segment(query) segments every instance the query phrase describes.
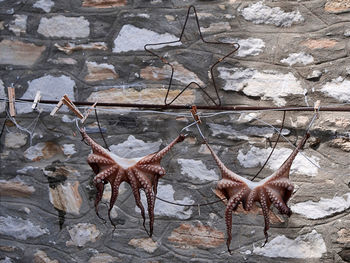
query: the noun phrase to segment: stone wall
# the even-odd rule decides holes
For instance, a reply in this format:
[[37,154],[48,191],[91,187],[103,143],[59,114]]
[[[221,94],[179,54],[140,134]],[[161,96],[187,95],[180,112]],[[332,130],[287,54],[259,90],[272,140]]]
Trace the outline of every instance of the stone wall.
[[[7,98],[7,86],[14,85],[17,98],[33,98],[39,89],[45,100],[58,99],[64,94],[77,101],[163,103],[171,69],[142,49],[145,44],[175,40],[179,37],[189,4],[196,6],[203,35],[208,40],[240,43],[239,51],[219,65],[214,71],[218,83],[220,97],[224,105],[293,106],[311,106],[319,99],[322,106],[350,103],[350,4],[349,0],[281,1],[260,1],[106,0],[22,0],[16,1],[0,0],[0,98]],[[31,103],[16,102],[16,126],[7,119],[1,139],[1,169],[0,262],[282,262],[350,262],[350,192],[349,188],[350,112],[322,112],[311,128],[311,137],[305,147],[304,156],[300,153],[292,166],[291,177],[296,189],[289,203],[294,214],[288,219],[273,209],[269,241],[264,248],[263,218],[258,208],[248,214],[241,209],[233,215],[232,256],[226,250],[225,204],[221,202],[200,208],[175,206],[157,200],[155,210],[155,231],[152,239],[148,238],[129,186],[122,184],[117,202],[112,211],[112,217],[117,226],[115,232],[109,221],[105,223],[96,216],[93,203],[96,192],[92,183],[93,173],[85,160],[91,149],[82,142],[77,132],[73,114],[64,108],[52,118],[48,113],[55,105],[38,105],[40,112],[31,110]],[[269,124],[280,127],[283,112],[266,111],[224,114],[203,118],[202,131],[219,156],[230,169],[247,178],[252,178],[266,160],[277,137]],[[128,109],[99,109],[99,117],[106,140],[113,152],[125,157],[139,157],[158,150],[175,138],[180,130],[192,121],[187,112],[174,111],[178,116]],[[190,127],[186,141],[175,146],[162,162],[168,174],[160,181],[158,196],[172,202],[194,204],[219,200],[212,191],[220,175],[215,163],[195,128]],[[174,96],[192,80],[206,87],[209,94],[215,94],[208,70],[215,61],[230,51],[230,47],[206,44],[199,40],[193,15],[191,16],[181,45],[161,47],[153,51],[166,57],[176,67],[170,97]],[[294,144],[300,140],[312,116],[311,112],[287,112],[283,135]],[[273,155],[258,179],[271,175],[292,151],[292,147],[285,139],[281,139]],[[199,88],[189,88],[176,104],[211,104]],[[103,145],[93,113],[85,125],[90,136]],[[111,190],[107,188],[100,206],[100,213],[105,219]],[[5,120],[5,103],[0,101],[1,125]]]

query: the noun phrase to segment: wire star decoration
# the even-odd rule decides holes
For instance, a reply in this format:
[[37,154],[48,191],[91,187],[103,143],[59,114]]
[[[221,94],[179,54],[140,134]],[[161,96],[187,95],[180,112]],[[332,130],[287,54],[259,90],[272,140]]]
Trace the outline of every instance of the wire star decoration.
[[[146,44],[144,47],[145,51],[146,51],[160,59],[163,63],[171,67],[171,73],[168,86],[167,92],[164,101],[165,105],[170,105],[180,97],[184,92],[186,90],[193,85],[198,87],[216,106],[221,106],[221,100],[219,96],[217,84],[216,79],[214,74],[214,70],[217,65],[237,51],[240,47],[238,43],[228,43],[213,41],[209,41],[205,40],[201,31],[198,16],[195,8],[192,4],[188,9],[187,14],[180,36],[178,40],[159,43]],[[231,51],[216,61],[210,68],[210,77],[212,81],[215,90],[216,96],[216,100],[206,91],[205,87],[203,87],[199,84],[197,82],[193,81],[186,85],[186,87],[181,90],[169,103],[168,98],[170,90],[172,86],[172,83],[175,70],[175,66],[162,56],[149,49],[152,47],[157,46],[169,45],[178,43],[182,43],[186,27],[191,11],[192,9],[195,17],[197,27],[201,41],[207,44],[221,45],[225,45],[233,47]]]

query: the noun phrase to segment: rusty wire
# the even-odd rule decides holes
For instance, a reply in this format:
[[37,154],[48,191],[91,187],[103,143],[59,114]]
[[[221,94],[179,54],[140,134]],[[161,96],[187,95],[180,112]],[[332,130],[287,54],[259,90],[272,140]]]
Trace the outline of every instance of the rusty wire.
[[[144,47],[145,50],[154,56],[158,57],[163,63],[171,67],[171,74],[166,95],[164,101],[164,105],[171,105],[175,101],[183,94],[185,90],[189,88],[190,86],[195,85],[215,104],[213,105],[220,106],[221,104],[221,100],[219,96],[217,85],[215,80],[214,69],[218,64],[238,50],[240,46],[238,43],[228,43],[213,41],[209,41],[205,40],[203,36],[201,31],[198,16],[195,8],[192,4],[188,9],[187,14],[180,36],[178,40],[158,43],[150,44],[146,44]],[[184,88],[168,103],[167,102],[169,93],[172,85],[173,77],[175,69],[173,65],[167,60],[163,57],[148,49],[148,47],[162,45],[166,45],[178,43],[182,43],[181,41],[184,35],[187,23],[190,15],[191,9],[192,9],[195,16],[196,23],[200,38],[203,42],[207,44],[222,45],[228,45],[233,47],[234,49],[224,56],[219,59],[210,67],[210,71],[211,77],[215,91],[218,103],[215,100],[205,89],[205,88],[200,85],[196,82],[193,81]]]

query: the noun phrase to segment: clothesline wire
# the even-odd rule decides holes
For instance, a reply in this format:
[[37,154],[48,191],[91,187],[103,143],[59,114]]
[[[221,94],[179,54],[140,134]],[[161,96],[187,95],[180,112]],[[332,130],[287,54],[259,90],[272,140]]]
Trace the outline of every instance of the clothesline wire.
[[[204,206],[217,203],[226,199],[226,198],[221,199],[214,201],[206,203],[194,204],[184,204],[168,201],[158,197],[156,198],[164,202],[175,205],[182,206],[193,207],[197,207]],[[224,111],[226,112],[210,113],[211,114],[205,113],[197,113],[202,118],[211,118],[219,115],[226,114],[234,114],[250,112],[255,112],[253,111]],[[280,131],[270,124],[256,117],[251,118],[266,125],[273,129],[281,136],[291,145],[295,148],[295,145],[286,138],[282,133],[283,127]],[[179,116],[186,116],[190,117],[190,114],[182,114],[171,112],[163,112],[147,110],[148,111],[140,110],[130,111],[133,112],[137,112],[160,113]],[[191,126],[196,125],[202,138],[205,139],[198,125],[198,121],[196,121],[184,127],[181,131],[185,130]],[[18,129],[23,130],[23,127],[19,126],[15,120],[15,119],[10,116],[7,111],[7,116],[10,120],[14,122],[14,123]],[[39,110],[39,113],[35,120],[29,125],[27,129],[31,127],[35,123],[37,123],[41,112]],[[301,152],[302,155],[312,164],[318,168],[321,169],[321,168]],[[316,115],[315,113],[307,129],[308,131],[311,127],[311,126],[316,119]],[[97,113],[97,109],[95,108],[96,120],[99,124],[99,121]],[[77,128],[80,132],[80,130],[78,123],[78,119],[76,117],[76,122]],[[36,124],[35,125],[32,132],[27,131],[31,136],[34,131]],[[102,136],[102,130],[100,124],[99,126],[99,130]],[[105,110],[107,109],[102,109]]]
[[[275,107],[253,106],[200,106],[200,105],[196,107],[200,110],[220,110],[221,112],[226,111],[250,111],[254,112],[259,111],[312,111],[315,109],[312,107]],[[140,112],[144,112],[151,108],[161,110],[178,110],[182,109],[186,110],[191,108],[191,105],[182,105],[142,104],[113,103],[109,103],[99,102],[96,107],[114,107],[125,108],[140,108],[144,109]],[[350,111],[350,107],[344,107],[344,105],[348,106],[350,103],[339,103],[327,105],[320,107],[320,111],[343,111],[347,112]],[[92,105],[92,102],[82,102],[74,101],[73,103],[77,106],[84,106],[88,107]],[[51,100],[43,100],[39,102],[42,104],[47,104],[56,105],[59,101]],[[31,103],[34,101],[31,99],[16,99],[15,102]],[[2,98],[1,101],[8,101],[8,98]],[[132,111],[135,112],[137,111],[133,110],[128,110],[128,112]],[[159,110],[154,112],[160,112]]]

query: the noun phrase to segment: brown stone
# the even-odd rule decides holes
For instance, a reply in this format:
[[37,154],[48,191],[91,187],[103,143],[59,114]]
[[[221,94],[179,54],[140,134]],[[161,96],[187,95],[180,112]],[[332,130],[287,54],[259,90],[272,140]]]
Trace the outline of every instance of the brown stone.
[[328,0],[325,5],[325,11],[332,13],[338,13],[349,12],[350,10],[350,0]]
[[[167,90],[163,89],[149,88],[141,90],[140,91],[132,88],[125,89],[115,88],[110,89],[101,91],[94,92],[88,97],[87,101],[93,102],[97,100],[100,101],[112,103],[132,103],[155,104],[164,104],[164,100]],[[194,90],[186,90],[173,104],[194,104],[195,100]],[[169,92],[168,101],[169,101],[177,95],[181,90],[172,90]]]
[[5,39],[0,42],[0,64],[8,64],[26,66],[32,66],[39,58],[46,47],[44,46],[37,46],[31,43],[26,43],[19,41],[14,41]]
[[79,182],[75,181],[73,185],[69,182],[63,185],[61,184],[58,185],[54,188],[49,187],[50,193],[49,191],[50,202],[52,203],[54,207],[65,212],[78,215],[82,204],[82,198],[79,192]]
[[348,138],[337,138],[330,141],[330,146],[332,147],[339,148],[344,151],[349,152],[350,152],[350,139]]
[[57,49],[68,54],[68,55],[73,53],[74,51],[87,50],[102,50],[104,51],[108,49],[107,44],[103,42],[93,42],[95,43],[80,44],[68,43],[63,46],[60,45],[56,43],[55,46]]
[[31,194],[35,192],[35,190],[33,186],[26,185],[26,184],[20,181],[9,181],[1,180],[0,183],[0,196],[22,197],[27,197],[31,195]]
[[333,48],[338,42],[338,41],[330,39],[310,39],[301,43],[302,46],[306,46],[307,47],[310,49],[318,49],[329,48]]
[[[199,78],[196,74],[187,69],[181,64],[177,62],[173,62],[172,64],[174,68],[174,72],[173,79],[178,81],[186,85],[190,84],[192,82],[196,82],[204,88],[204,84]],[[140,74],[141,78],[148,80],[160,80],[167,79],[171,77],[171,69],[169,66],[165,65],[161,68],[149,66],[143,69],[141,69]]]
[[127,2],[127,0],[84,0],[82,4],[83,7],[87,7],[102,8],[110,8],[114,7],[125,6]]
[[34,255],[33,263],[59,263],[59,261],[58,260],[54,260],[50,259],[44,251],[38,250],[37,251]]
[[188,224],[181,224],[178,228],[174,229],[170,236],[168,238],[169,241],[175,243],[175,247],[186,249],[201,248],[214,248],[222,245],[225,241],[223,232],[219,231],[208,226],[205,226],[201,224],[198,224],[195,226]]
[[[236,214],[244,214],[263,215],[262,210],[262,209],[255,205],[253,205],[252,209],[249,211],[244,210],[242,204],[239,204],[237,208],[234,212]],[[271,210],[269,212],[270,221],[272,224],[275,223],[281,223],[285,221],[284,219],[276,214]],[[219,191],[215,189],[213,191],[220,199],[224,199],[223,201],[224,204],[227,205],[227,200],[226,200],[224,195]]]
[[140,248],[151,254],[158,248],[158,246],[157,242],[155,242],[150,238],[141,238],[137,239],[131,239],[128,244],[135,247],[136,248]]
[[338,236],[337,242],[346,244],[350,244],[350,229],[346,229],[344,228],[342,229],[341,229],[337,232]]
[[53,157],[58,154],[63,154],[63,152],[60,146],[52,142],[42,142],[28,148],[24,153],[24,155],[26,158],[35,162],[39,161],[43,159],[49,159]]
[[119,75],[115,72],[114,67],[113,65],[108,64],[104,63],[102,64],[98,64],[94,62],[89,62],[88,60],[87,65],[88,74],[85,78],[86,81],[91,82],[113,79],[118,79]]
[[7,252],[11,252],[15,251],[16,247],[10,246],[0,246],[0,250],[3,251]]

